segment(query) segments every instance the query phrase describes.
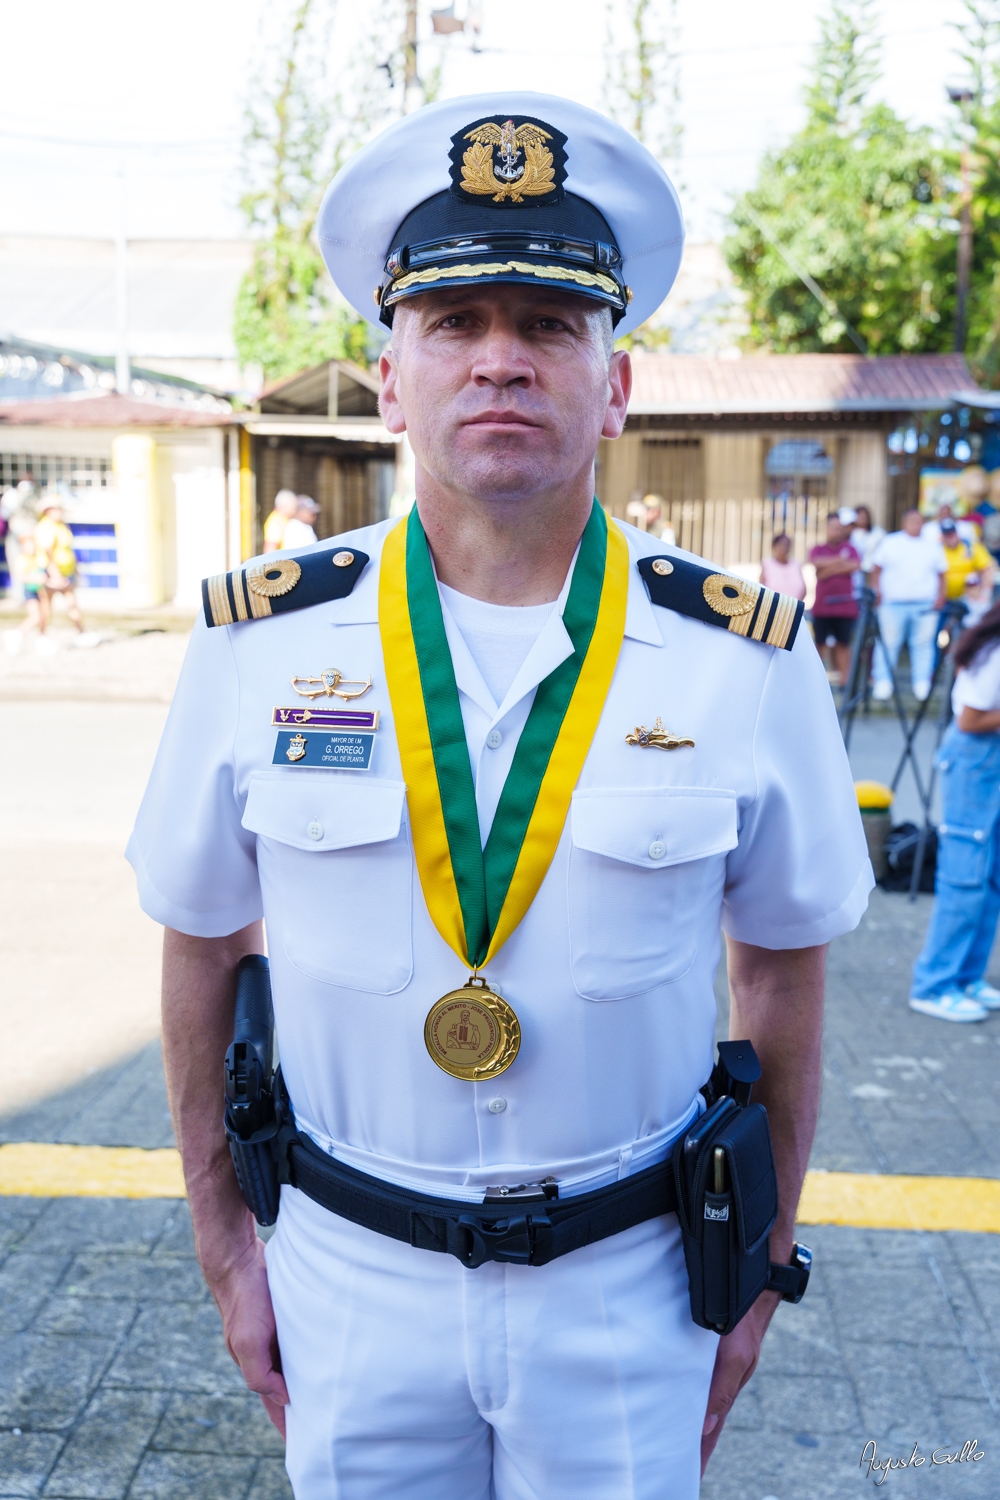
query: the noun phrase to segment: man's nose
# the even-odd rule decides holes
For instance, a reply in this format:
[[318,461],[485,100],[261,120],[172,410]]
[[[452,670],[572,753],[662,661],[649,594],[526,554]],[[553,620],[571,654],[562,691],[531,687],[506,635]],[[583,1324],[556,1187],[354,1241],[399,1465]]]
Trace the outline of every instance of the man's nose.
[[500,328],[487,331],[479,343],[471,372],[474,381],[481,385],[530,387],[534,383],[535,375],[533,365],[520,337],[512,330]]

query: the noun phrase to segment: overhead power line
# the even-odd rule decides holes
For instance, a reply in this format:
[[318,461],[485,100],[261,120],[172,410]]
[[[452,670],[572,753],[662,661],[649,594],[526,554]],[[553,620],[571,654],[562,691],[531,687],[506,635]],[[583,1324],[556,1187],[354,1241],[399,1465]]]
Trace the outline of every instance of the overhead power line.
[[867,344],[862,335],[856,331],[843,315],[835,301],[827,295],[814,279],[776,238],[766,224],[744,200],[740,205],[740,211],[746,215],[783,260],[821,305],[828,316],[836,316],[843,324],[847,333],[861,354],[867,356],[869,352]]

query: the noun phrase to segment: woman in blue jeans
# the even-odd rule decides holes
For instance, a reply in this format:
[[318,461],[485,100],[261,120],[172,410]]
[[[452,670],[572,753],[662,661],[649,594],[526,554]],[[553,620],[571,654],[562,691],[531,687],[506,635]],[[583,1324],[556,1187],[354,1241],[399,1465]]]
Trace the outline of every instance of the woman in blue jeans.
[[1000,992],[984,980],[1000,912],[1000,605],[995,606],[960,637],[954,656],[958,670],[951,699],[955,717],[940,747],[936,761],[942,778],[943,816],[939,831],[935,902],[924,948],[914,967],[910,1008],[952,1023],[983,1021],[990,1010],[1000,1010]]

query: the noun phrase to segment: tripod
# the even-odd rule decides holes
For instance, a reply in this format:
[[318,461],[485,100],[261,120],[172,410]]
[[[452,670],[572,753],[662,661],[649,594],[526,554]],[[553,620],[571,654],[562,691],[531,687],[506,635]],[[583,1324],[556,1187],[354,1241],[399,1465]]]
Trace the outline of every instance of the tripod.
[[[870,677],[873,654],[878,645],[882,649],[892,684],[891,700],[902,731],[904,746],[891,781],[891,789],[894,794],[909,763],[924,817],[915,851],[909,893],[912,902],[918,893],[929,836],[933,831],[931,809],[937,773],[934,758],[951,718],[951,691],[954,674],[951,647],[961,630],[966,607],[960,600],[948,603],[938,634],[937,654],[927,698],[918,704],[914,717],[910,720],[900,692],[897,670],[885,648],[880,631],[874,591],[864,587],[847,680],[844,684],[838,718],[845,745],[848,750],[855,716],[859,707],[868,713],[870,697]],[[916,754],[915,741],[925,720],[939,679],[944,689],[937,715],[934,748],[926,782]]]

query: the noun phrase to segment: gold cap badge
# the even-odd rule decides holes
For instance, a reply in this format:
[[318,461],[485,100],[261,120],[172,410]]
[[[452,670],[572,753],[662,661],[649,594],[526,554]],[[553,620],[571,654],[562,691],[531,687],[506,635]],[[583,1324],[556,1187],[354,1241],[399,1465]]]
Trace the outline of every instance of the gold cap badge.
[[453,136],[451,154],[453,191],[461,198],[480,202],[487,197],[495,204],[509,207],[523,205],[526,199],[541,199],[550,204],[562,198],[566,171],[566,137],[552,126],[537,120],[499,115],[476,121]]

